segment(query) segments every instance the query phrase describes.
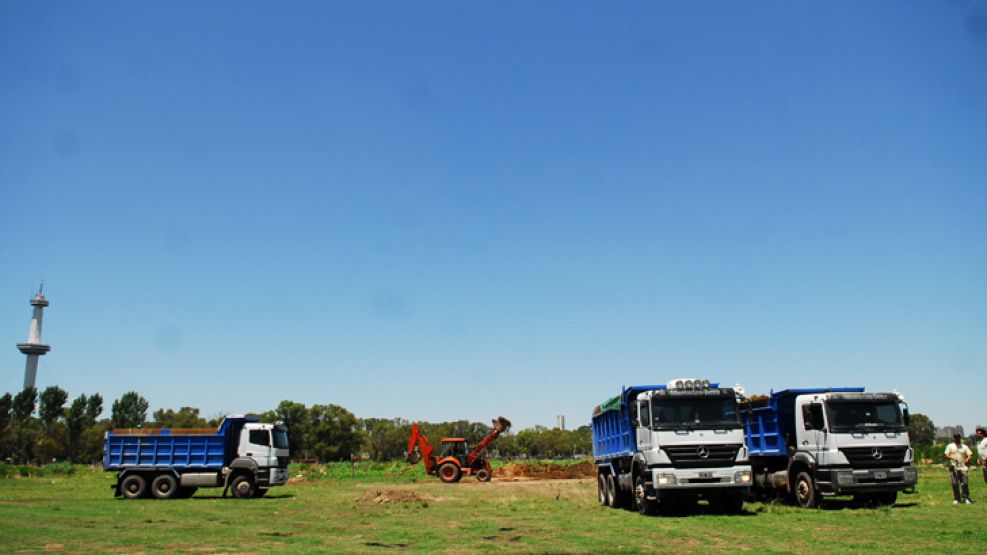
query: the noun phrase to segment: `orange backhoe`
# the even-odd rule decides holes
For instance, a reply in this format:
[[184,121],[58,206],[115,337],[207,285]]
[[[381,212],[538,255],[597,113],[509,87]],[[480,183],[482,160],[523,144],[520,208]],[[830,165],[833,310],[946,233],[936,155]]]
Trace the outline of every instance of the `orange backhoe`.
[[499,436],[511,427],[511,421],[502,416],[493,420],[493,429],[469,452],[465,438],[445,438],[441,439],[442,451],[437,457],[429,440],[420,430],[418,423],[412,424],[406,458],[412,465],[424,459],[427,475],[437,475],[445,483],[459,482],[463,475],[474,475],[478,481],[486,482],[491,480],[491,469],[488,461],[482,458],[485,451]]

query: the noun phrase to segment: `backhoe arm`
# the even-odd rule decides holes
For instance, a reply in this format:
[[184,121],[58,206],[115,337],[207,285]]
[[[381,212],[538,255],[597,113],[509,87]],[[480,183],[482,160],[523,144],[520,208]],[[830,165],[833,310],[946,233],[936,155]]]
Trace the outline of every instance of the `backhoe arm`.
[[492,420],[493,428],[474,448],[469,454],[467,460],[467,466],[470,467],[480,458],[488,447],[503,433],[510,429],[511,425],[511,421],[502,416]]
[[434,463],[433,448],[428,439],[424,434],[420,432],[418,423],[412,423],[407,453],[406,458],[410,464],[415,464],[420,460],[424,459],[425,463],[426,473],[431,474]]

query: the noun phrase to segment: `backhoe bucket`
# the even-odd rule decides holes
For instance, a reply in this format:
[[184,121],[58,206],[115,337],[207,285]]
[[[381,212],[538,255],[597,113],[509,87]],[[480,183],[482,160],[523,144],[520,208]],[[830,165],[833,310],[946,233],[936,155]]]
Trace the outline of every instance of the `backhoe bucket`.
[[501,433],[505,432],[510,429],[512,425],[511,421],[505,417],[501,416],[492,420],[493,426],[497,431]]

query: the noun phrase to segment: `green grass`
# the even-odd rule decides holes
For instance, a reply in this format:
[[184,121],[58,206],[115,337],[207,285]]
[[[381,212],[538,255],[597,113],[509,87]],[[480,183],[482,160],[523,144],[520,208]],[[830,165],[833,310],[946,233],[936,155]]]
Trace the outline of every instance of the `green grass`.
[[[350,465],[292,467],[292,475],[308,477],[286,487],[272,489],[267,498],[251,500],[221,499],[219,490],[201,490],[192,500],[115,500],[109,487],[114,475],[78,466],[75,473],[0,479],[0,552],[70,551],[123,552],[203,551],[217,553],[326,551],[331,552],[373,552],[398,548],[414,552],[573,552],[577,553],[674,551],[843,552],[847,551],[896,552],[932,551],[970,553],[987,551],[987,489],[978,472],[970,474],[975,506],[952,506],[947,472],[940,468],[922,468],[918,493],[900,496],[897,507],[861,510],[837,499],[821,511],[803,510],[780,504],[747,503],[744,516],[693,515],[668,517],[644,517],[630,512],[599,507],[592,480],[523,481],[480,484],[469,478],[452,486],[423,475],[420,466],[357,464],[352,478]],[[380,503],[361,499],[377,494],[419,498],[412,502]]]

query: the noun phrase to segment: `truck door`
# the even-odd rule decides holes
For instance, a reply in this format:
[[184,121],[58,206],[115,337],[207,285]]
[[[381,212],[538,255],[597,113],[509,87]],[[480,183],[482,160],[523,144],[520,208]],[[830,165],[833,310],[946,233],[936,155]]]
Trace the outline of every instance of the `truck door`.
[[271,466],[272,445],[270,431],[264,428],[259,429],[249,425],[243,429],[241,436],[241,442],[239,448],[239,455],[253,459],[259,466],[266,467]]
[[822,403],[808,399],[801,405],[800,418],[800,425],[798,431],[799,440],[797,448],[801,451],[807,451],[818,459],[820,452],[825,450],[826,436],[826,426],[823,407]]
[[652,448],[651,429],[650,431],[651,421],[650,400],[642,400],[638,402],[638,425],[636,429],[637,448],[640,452]]

